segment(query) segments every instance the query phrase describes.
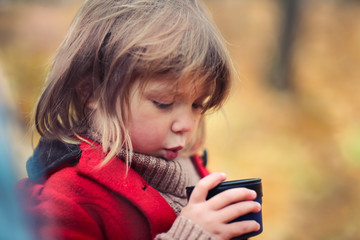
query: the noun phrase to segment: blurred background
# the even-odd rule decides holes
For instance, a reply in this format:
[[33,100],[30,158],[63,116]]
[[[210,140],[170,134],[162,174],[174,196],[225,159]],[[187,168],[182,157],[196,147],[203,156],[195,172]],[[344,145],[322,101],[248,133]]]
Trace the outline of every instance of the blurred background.
[[[227,172],[229,180],[257,177],[262,178],[264,195],[263,202],[264,232],[253,239],[276,240],[323,240],[351,240],[360,239],[360,99],[360,0],[203,0],[226,41],[238,75],[233,91],[222,112],[209,115],[207,143],[210,170]],[[76,0],[37,0],[0,0],[0,86],[1,100],[6,109],[6,116],[12,120],[6,128],[10,135],[0,132],[1,137],[6,138],[13,148],[12,165],[16,179],[26,176],[25,162],[32,152],[31,115],[34,105],[41,91],[50,60],[63,38],[69,25],[82,1]]]

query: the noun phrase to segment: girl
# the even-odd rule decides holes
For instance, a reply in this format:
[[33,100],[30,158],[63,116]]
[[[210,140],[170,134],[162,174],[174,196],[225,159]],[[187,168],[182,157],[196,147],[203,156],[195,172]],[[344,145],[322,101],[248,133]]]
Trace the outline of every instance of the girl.
[[[221,173],[208,174],[197,153],[203,141],[204,114],[210,110],[220,108],[230,89],[230,61],[217,32],[196,0],[86,0],[77,14],[64,41],[58,50],[48,76],[46,87],[40,98],[36,109],[35,126],[42,137],[33,155],[27,162],[28,178],[19,183],[26,200],[26,208],[33,217],[36,239],[227,239],[260,229],[255,220],[228,224],[232,219],[250,212],[260,212],[260,205],[252,200],[257,196],[252,190],[236,189],[224,192],[206,201],[207,192],[225,179],[225,175]],[[187,205],[185,186],[198,183]]]

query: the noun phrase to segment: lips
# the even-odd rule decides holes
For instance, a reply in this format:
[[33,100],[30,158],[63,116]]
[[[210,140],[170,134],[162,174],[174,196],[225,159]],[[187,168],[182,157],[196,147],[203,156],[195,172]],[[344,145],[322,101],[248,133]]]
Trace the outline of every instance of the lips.
[[183,148],[182,146],[180,146],[172,148],[164,149],[165,151],[165,158],[169,160],[171,160],[175,159],[178,155],[180,150],[184,149]]
[[181,146],[176,147],[167,149],[166,150],[177,152],[183,149],[183,147]]

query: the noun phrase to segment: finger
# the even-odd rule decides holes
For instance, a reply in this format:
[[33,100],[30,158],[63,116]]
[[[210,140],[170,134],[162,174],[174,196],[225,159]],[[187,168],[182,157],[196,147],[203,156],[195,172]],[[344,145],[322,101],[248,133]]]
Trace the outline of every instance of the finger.
[[190,196],[189,203],[193,203],[202,202],[206,200],[206,197],[208,193],[208,191],[215,187],[226,179],[226,174],[224,173],[213,173],[203,178],[198,182]]
[[218,213],[219,220],[220,218],[222,222],[227,223],[239,217],[252,212],[255,213],[259,212],[261,210],[261,206],[258,202],[252,201],[244,201],[233,204],[232,204],[218,211]]
[[260,230],[260,224],[253,220],[245,220],[247,221],[232,222],[234,223],[225,224],[224,226],[223,237],[226,239],[230,239],[248,233],[255,232],[259,230]]
[[208,203],[211,209],[216,210],[217,210],[221,209],[230,204],[242,201],[253,200],[256,198],[256,192],[252,190],[245,188],[233,188],[220,193],[216,195],[208,200]]

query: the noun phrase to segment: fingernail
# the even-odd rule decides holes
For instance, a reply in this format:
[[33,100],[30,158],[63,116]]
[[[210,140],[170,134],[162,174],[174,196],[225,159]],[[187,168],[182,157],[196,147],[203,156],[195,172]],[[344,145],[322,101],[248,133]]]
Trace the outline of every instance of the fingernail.
[[227,176],[226,177],[226,173],[221,172],[220,175],[222,176],[223,180],[225,180]]
[[256,198],[257,196],[257,195],[256,191],[252,190],[251,190],[253,198]]
[[258,212],[260,212],[262,207],[260,203],[258,203]]

